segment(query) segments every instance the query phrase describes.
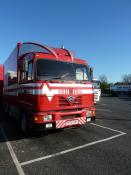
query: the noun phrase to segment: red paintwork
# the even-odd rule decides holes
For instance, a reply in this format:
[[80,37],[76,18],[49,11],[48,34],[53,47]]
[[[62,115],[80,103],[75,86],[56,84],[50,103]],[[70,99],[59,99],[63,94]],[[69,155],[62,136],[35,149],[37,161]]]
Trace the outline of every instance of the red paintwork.
[[66,61],[67,63],[67,61],[70,62],[82,64],[87,64],[87,61],[81,59],[75,58],[74,57],[72,62],[72,58],[70,56],[62,55],[65,53],[66,55],[66,53],[61,51],[63,49],[59,49],[61,54],[58,55],[58,58],[53,57],[51,54],[47,54],[49,55],[42,53],[35,53],[35,57],[38,58],[45,58],[49,59],[56,60]]
[[[40,81],[36,80],[36,64],[34,64],[34,81],[25,81],[19,82],[18,71],[19,73],[19,61],[23,59],[25,55],[32,55],[30,52],[25,54],[20,57],[18,56],[19,50],[22,46],[22,43],[18,43],[18,44],[14,53],[17,53],[17,57],[14,57],[10,63],[9,58],[5,64],[5,76],[6,72],[13,71],[9,69],[7,64],[18,65],[13,69],[17,71],[16,72],[17,78],[13,79],[16,83],[6,86],[4,90],[4,101],[10,105],[21,109],[27,112],[30,119],[31,124],[34,123],[48,123],[43,120],[43,116],[45,116],[48,114],[52,114],[53,118],[50,122],[56,123],[56,121],[62,120],[72,120],[67,118],[73,115],[72,119],[76,118],[76,116],[80,117],[86,117],[86,110],[95,111],[94,106],[94,100],[93,93],[85,93],[87,94],[79,93],[85,90],[89,91],[92,90],[92,82],[81,84],[84,87],[78,87],[81,85],[74,82],[60,82],[57,80],[53,80],[48,82]],[[57,48],[48,48],[50,47],[39,45],[41,44],[31,43],[37,45],[45,49],[50,53],[42,53],[34,52],[32,59],[36,60],[38,58],[44,59],[43,58],[55,60],[59,60],[69,62],[77,63],[86,65],[88,63],[84,60],[80,59],[74,57],[71,52],[65,49]],[[59,92],[53,95],[51,99],[52,100],[48,99],[47,94],[45,93],[46,89],[49,93]],[[75,98],[75,103],[69,103],[67,98],[71,96]],[[33,120],[36,115],[39,120]],[[11,62],[14,61],[14,63]],[[87,86],[90,85],[90,87]],[[6,82],[6,77],[5,80]]]

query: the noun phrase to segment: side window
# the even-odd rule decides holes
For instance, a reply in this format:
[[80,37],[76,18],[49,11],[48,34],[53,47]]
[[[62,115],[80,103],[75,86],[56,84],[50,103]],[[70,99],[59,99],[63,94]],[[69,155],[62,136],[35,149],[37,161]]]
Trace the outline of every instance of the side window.
[[34,80],[34,68],[33,59],[32,61],[31,57],[25,57],[20,63],[20,67],[19,65],[20,69],[20,82],[23,82],[21,83],[28,81],[30,81]]
[[22,82],[26,81],[27,73],[26,69],[27,65],[26,67],[27,62],[25,58],[24,61],[23,59],[20,63],[20,81]]
[[83,67],[84,68],[76,68],[76,80],[88,80],[87,75],[87,69]]
[[34,74],[33,67],[33,62],[32,61],[28,63],[28,69],[27,80],[33,80],[34,79],[34,75],[32,74]]

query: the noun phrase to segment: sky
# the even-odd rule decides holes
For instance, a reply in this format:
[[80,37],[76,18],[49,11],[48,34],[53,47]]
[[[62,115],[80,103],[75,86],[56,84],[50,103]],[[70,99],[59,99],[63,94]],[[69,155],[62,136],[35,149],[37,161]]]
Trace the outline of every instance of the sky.
[[100,75],[105,75],[109,82],[114,82],[121,81],[124,74],[131,74],[131,0],[0,0],[0,64],[4,63],[8,56],[16,45],[17,42],[27,42],[27,41],[40,43],[55,47],[61,47],[64,43],[65,48],[73,51],[78,58],[86,59],[93,68],[94,72],[94,77],[98,79]]

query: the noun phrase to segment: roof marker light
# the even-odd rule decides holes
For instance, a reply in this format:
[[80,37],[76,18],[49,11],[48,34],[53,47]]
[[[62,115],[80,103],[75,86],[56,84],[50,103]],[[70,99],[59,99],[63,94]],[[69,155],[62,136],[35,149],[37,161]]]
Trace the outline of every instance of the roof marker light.
[[63,44],[62,44],[61,48],[64,49],[65,48]]

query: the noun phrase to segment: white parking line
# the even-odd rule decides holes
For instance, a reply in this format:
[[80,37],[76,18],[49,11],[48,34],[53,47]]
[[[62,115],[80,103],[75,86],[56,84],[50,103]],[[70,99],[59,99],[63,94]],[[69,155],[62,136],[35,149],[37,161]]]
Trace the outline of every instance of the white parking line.
[[104,142],[108,141],[121,136],[127,134],[121,131],[116,130],[111,128],[100,125],[95,124],[91,123],[92,125],[106,129],[116,132],[120,133],[119,134],[103,139],[96,141],[91,142],[80,146],[78,146],[74,148],[68,149],[63,151],[48,155],[47,156],[41,157],[31,160],[20,163],[21,166],[27,165],[32,163],[47,159],[62,155],[67,153],[82,149],[82,148],[89,147],[89,146]]
[[25,174],[20,164],[14,151],[9,141],[8,140],[8,139],[2,126],[0,124],[0,130],[4,139],[9,151],[15,165],[19,174],[20,175],[25,175]]
[[89,123],[92,125],[100,127],[106,129],[116,132],[123,134],[122,135],[126,134],[126,133],[118,130],[107,127],[97,124],[93,123]]

